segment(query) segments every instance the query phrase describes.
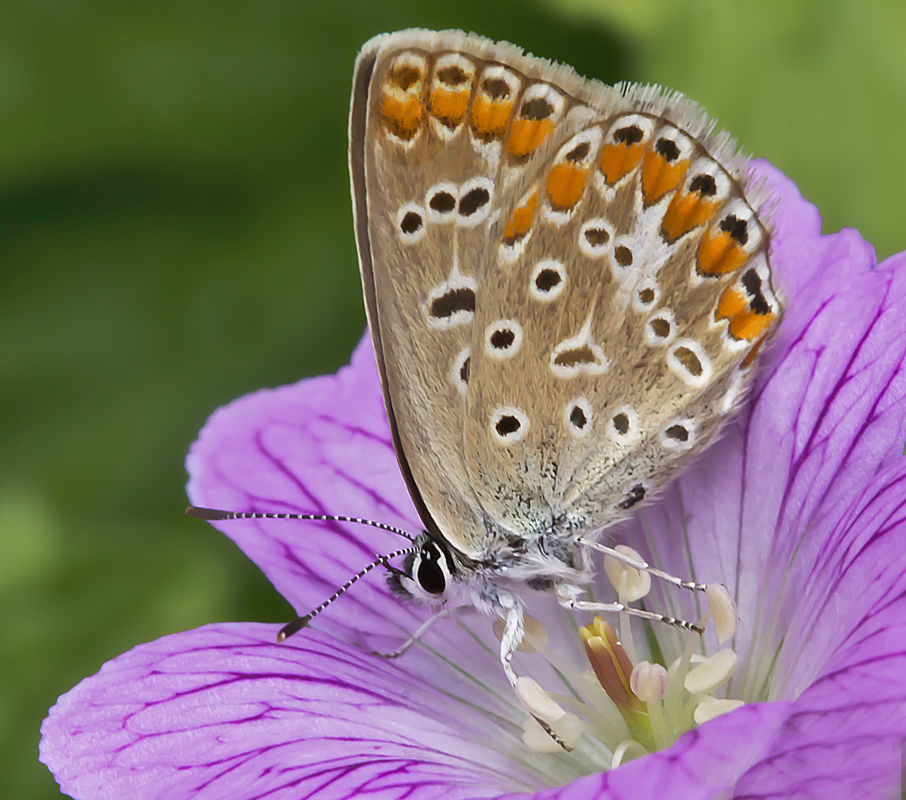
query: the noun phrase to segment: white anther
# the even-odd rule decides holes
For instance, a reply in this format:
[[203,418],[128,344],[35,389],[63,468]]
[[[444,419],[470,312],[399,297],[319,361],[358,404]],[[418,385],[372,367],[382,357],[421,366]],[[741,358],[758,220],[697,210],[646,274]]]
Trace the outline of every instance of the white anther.
[[[523,724],[523,741],[532,751],[547,753],[562,753],[563,749],[543,728],[534,717],[528,717]],[[567,747],[574,748],[577,744],[583,731],[583,722],[571,712],[550,726]]]
[[653,664],[647,661],[642,661],[634,666],[630,678],[630,688],[637,697],[644,702],[655,702],[663,699],[669,691],[669,681],[667,671],[661,664]]
[[715,622],[715,629],[719,643],[724,643],[734,636],[737,630],[738,614],[736,605],[727,587],[721,584],[709,584],[706,588],[705,594],[710,606],[710,610]]
[[575,748],[584,731],[585,727],[581,719],[572,713],[567,713],[563,718],[552,725],[555,732],[569,748]]
[[530,749],[536,752],[545,753],[555,753],[562,752],[562,748],[541,726],[535,718],[528,716],[523,724],[523,734],[522,738],[525,745]]
[[518,678],[516,682],[516,693],[525,708],[534,716],[550,724],[563,718],[567,714],[536,681],[529,677],[524,676]]
[[704,694],[712,692],[729,680],[736,668],[738,659],[736,653],[730,649],[725,649],[708,658],[704,659],[687,673],[684,682],[685,687],[691,694]]
[[[562,753],[563,749],[540,724],[534,717],[530,717],[522,723],[522,740],[529,749],[539,753]],[[574,714],[566,714],[551,725],[551,729],[568,748],[572,749],[578,744],[585,727],[580,719]]]
[[705,696],[701,701],[693,713],[693,717],[696,723],[700,725],[710,720],[728,713],[746,704],[742,700],[720,699],[709,696]]
[[[622,602],[633,602],[644,597],[649,593],[651,586],[651,578],[649,573],[636,569],[610,556],[604,556],[604,568],[608,578],[613,586],[617,591]],[[620,554],[640,563],[645,563],[638,552],[626,545],[617,545],[614,549]]]

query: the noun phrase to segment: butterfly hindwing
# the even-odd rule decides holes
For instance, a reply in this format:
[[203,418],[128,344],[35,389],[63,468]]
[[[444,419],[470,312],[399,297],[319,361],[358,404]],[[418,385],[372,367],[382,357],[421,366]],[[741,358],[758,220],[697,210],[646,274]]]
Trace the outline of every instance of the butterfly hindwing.
[[[758,345],[776,325],[780,308],[770,284],[767,231],[758,218],[759,193],[746,190],[745,164],[726,137],[711,136],[708,118],[689,104],[651,88],[625,87],[616,108],[608,91],[597,105],[605,117],[570,137],[543,165],[519,207],[511,214],[483,276],[482,299],[473,322],[473,351],[486,357],[473,359],[473,380],[469,390],[465,450],[471,484],[484,510],[503,527],[528,536],[560,524],[591,531],[610,525],[641,500],[660,488],[680,465],[705,445],[744,392]],[[595,105],[594,84],[587,97]]]

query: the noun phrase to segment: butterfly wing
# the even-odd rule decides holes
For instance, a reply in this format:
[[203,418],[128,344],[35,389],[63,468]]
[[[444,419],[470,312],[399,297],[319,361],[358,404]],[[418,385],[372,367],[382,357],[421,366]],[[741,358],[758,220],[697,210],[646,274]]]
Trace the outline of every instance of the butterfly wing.
[[367,309],[388,415],[398,458],[419,513],[429,530],[439,531],[466,555],[480,557],[487,542],[486,516],[473,492],[463,453],[465,402],[471,367],[471,324],[476,308],[482,268],[493,239],[491,230],[520,188],[520,170],[509,169],[505,145],[512,140],[523,166],[550,137],[550,120],[524,127],[515,139],[506,140],[512,121],[519,118],[524,81],[499,61],[519,59],[520,50],[459,32],[439,33],[411,30],[376,38],[367,44],[357,60],[350,121],[350,159],[358,249]]
[[660,486],[713,436],[749,382],[753,354],[775,326],[781,308],[770,286],[767,231],[758,217],[762,201],[747,185],[744,163],[727,137],[711,135],[711,121],[692,104],[655,88],[605,86],[512,47],[456,32],[405,31],[371,40],[357,62],[350,126],[351,160],[358,246],[367,306],[391,427],[402,469],[424,522],[470,556],[482,557],[495,529],[528,536],[564,522],[585,529],[606,526]]
[[[712,135],[710,120],[689,102],[651,87],[625,86],[618,95],[591,83],[574,93],[600,111],[600,118],[574,134],[543,162],[499,231],[498,242],[483,271],[472,331],[472,367],[467,399],[464,452],[470,484],[481,507],[502,528],[527,537],[559,526],[591,531],[611,524],[666,482],[676,469],[711,440],[748,385],[755,352],[776,325],[781,307],[771,287],[767,230],[759,218],[762,198],[748,186],[744,164],[727,137]],[[538,95],[564,91],[548,80],[531,86]],[[524,59],[512,67],[525,70]]]

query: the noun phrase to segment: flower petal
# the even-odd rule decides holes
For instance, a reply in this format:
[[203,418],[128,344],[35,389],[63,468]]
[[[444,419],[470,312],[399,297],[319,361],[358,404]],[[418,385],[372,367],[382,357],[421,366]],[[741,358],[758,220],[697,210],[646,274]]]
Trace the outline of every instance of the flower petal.
[[267,625],[236,624],[209,626],[142,645],[106,664],[101,671],[61,697],[42,727],[41,759],[55,774],[63,791],[77,798],[96,800],[162,798],[218,800],[304,797],[317,790],[319,797],[351,797],[366,793],[417,798],[490,796],[539,785],[534,771],[509,760],[501,751],[520,748],[522,711],[513,704],[509,717],[488,698],[490,714],[455,699],[459,680],[453,670],[435,673],[444,684],[429,685],[392,664],[365,654],[322,633],[277,646]]
[[741,456],[744,460],[744,491],[739,518],[739,560],[747,565],[737,587],[741,615],[746,607],[760,648],[775,644],[798,606],[829,534],[864,490],[868,479],[899,456],[906,431],[906,326],[906,272],[891,263],[835,283],[830,269],[822,301],[756,396]]
[[[906,708],[901,689],[906,629],[896,623],[905,565],[899,555],[905,528],[898,514],[906,499],[901,453],[906,430],[906,328],[906,258],[897,256],[876,268],[872,249],[852,230],[821,238],[818,214],[783,176],[765,165],[759,167],[780,198],[773,242],[777,287],[788,303],[781,328],[765,355],[751,408],[730,425],[726,436],[675,482],[662,502],[649,508],[629,529],[630,542],[657,566],[697,580],[726,582],[739,603],[741,624],[735,647],[743,663],[782,648],[776,675],[742,671],[736,686],[752,696],[798,701],[751,704],[684,736],[672,748],[631,763],[608,775],[583,778],[556,792],[557,796],[661,797],[681,790],[684,797],[710,797],[740,780],[740,791],[788,796],[789,784],[804,793],[825,781],[844,781],[868,797],[898,762]],[[348,368],[333,376],[243,398],[213,416],[189,457],[192,502],[229,508],[350,513],[418,527],[392,454],[368,344],[362,343]],[[241,545],[300,611],[308,610],[370,558],[371,550],[398,547],[392,536],[336,525],[230,523],[218,525]],[[375,580],[346,600],[347,613],[325,620],[325,626],[397,636],[417,623]],[[463,674],[485,675],[497,665],[460,624],[440,652],[455,653]],[[438,662],[421,649],[407,665],[404,685],[418,684]],[[550,627],[554,651],[567,654],[554,640],[573,635],[569,625],[552,626],[550,603],[530,610]],[[671,591],[653,591],[651,606],[673,613]],[[452,783],[482,796],[481,790],[460,775]],[[313,635],[294,647],[315,648],[323,639]],[[851,743],[857,757],[841,758]],[[502,684],[490,677],[495,694]]]
[[[406,488],[391,444],[370,343],[365,338],[355,352],[351,364],[332,375],[304,380],[275,390],[263,390],[241,398],[213,413],[187,457],[188,493],[192,504],[238,511],[270,511],[352,515],[396,525],[416,534],[422,529]],[[236,521],[211,523],[235,541],[300,613],[307,613],[380,552],[389,552],[406,544],[391,533],[352,524],[287,521]],[[417,613],[391,596],[379,569],[343,597],[341,614],[327,613],[318,624],[399,636],[416,628],[424,613]]]
[[[841,658],[846,653],[857,660],[868,656],[885,658],[898,654],[906,654],[906,625],[899,624],[895,618],[888,620],[889,608],[906,589],[906,492],[906,460],[901,459],[899,463],[888,469],[867,487],[858,501],[829,533],[800,587],[800,602],[786,630],[778,658],[778,679],[772,693],[776,696],[794,697],[812,685],[816,677],[827,673]],[[902,691],[906,699],[906,680],[904,676]]]
[[906,727],[906,557],[906,465],[902,460],[867,488],[863,499],[842,522],[814,566],[814,580],[803,596],[804,603],[787,634],[779,658],[776,693],[797,697],[794,709],[763,764],[754,768],[740,784],[739,796],[795,796],[816,792],[819,786],[846,787],[852,797],[892,797],[894,785],[899,781]]
[[560,789],[539,789],[548,777],[569,764],[570,756],[553,757],[542,763],[508,757],[520,747],[520,709],[483,708],[457,701],[456,671],[436,675],[433,685],[318,632],[294,644],[275,645],[269,626],[235,624],[214,626],[166,637],[123,654],[61,698],[42,727],[41,759],[55,774],[63,791],[80,800],[146,799],[205,800],[247,800],[252,797],[297,799],[317,791],[320,798],[344,798],[370,793],[417,798],[516,796],[656,800],[663,797],[710,798],[748,772],[754,780],[777,748],[777,734],[796,727],[788,720],[791,704],[777,703],[747,706],[682,737],[672,748],[631,763],[611,773],[571,780],[567,771]]

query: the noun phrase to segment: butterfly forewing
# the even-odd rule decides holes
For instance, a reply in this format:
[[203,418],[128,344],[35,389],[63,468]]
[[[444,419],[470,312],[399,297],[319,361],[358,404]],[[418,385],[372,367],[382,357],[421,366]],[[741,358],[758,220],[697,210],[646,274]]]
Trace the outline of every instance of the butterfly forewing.
[[471,324],[479,298],[480,274],[492,242],[489,233],[518,187],[522,166],[548,137],[547,123],[520,128],[517,155],[510,159],[503,148],[526,85],[525,77],[499,63],[497,45],[466,35],[411,31],[375,39],[364,49],[357,64],[351,116],[350,161],[355,198],[357,236],[369,318],[397,453],[425,525],[436,527],[466,555],[480,556],[486,535],[485,516],[475,498],[465,466],[463,447],[465,400],[471,373]]

